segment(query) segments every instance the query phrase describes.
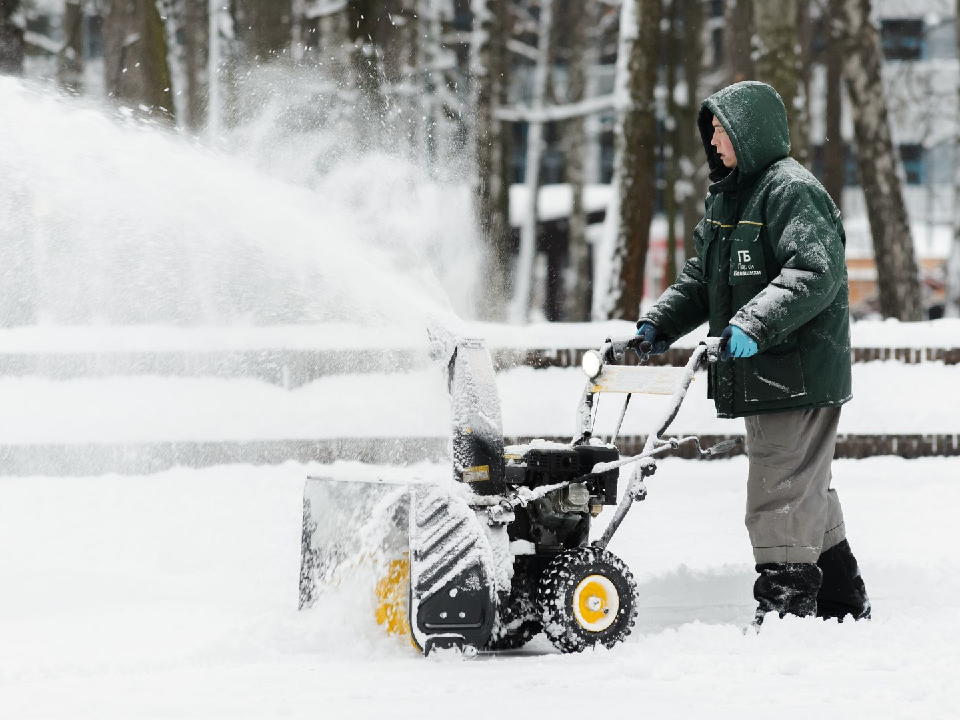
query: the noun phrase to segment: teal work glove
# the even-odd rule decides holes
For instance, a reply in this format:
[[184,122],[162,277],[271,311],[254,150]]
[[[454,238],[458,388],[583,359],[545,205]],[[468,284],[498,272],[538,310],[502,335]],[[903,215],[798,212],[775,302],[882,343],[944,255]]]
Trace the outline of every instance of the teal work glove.
[[744,332],[742,329],[735,325],[730,325],[721,332],[721,340],[727,340],[722,346],[721,358],[725,360],[733,358],[744,358],[754,356],[758,351],[758,347],[756,341]]
[[636,335],[643,341],[649,343],[651,347],[650,354],[662,354],[669,348],[669,344],[663,339],[658,339],[659,332],[655,325],[648,322],[644,322],[639,325]]

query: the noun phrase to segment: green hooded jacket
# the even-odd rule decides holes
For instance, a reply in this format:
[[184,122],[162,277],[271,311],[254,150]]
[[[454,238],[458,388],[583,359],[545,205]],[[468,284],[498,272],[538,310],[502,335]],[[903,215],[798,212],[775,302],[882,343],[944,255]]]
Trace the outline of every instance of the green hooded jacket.
[[[845,237],[839,211],[823,187],[803,166],[789,157],[790,145],[786,109],[775,89],[759,82],[739,82],[716,93],[702,103],[698,124],[714,182],[705,201],[705,214],[693,232],[698,257],[688,260],[677,280],[640,320],[654,324],[662,337],[670,343],[708,320],[710,336],[718,336],[730,323],[738,326],[757,342],[759,352],[750,358],[721,361],[710,366],[708,394],[714,399],[719,417],[734,417],[810,407],[838,406],[851,399],[851,372],[847,273],[845,261]],[[726,169],[711,142],[715,116],[729,136],[737,158],[737,168]]]

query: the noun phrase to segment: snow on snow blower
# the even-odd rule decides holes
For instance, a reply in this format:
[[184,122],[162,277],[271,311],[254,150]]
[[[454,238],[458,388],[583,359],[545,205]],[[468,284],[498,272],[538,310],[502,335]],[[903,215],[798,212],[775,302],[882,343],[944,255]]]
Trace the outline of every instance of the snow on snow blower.
[[[662,438],[677,413],[696,371],[720,355],[719,339],[713,338],[697,347],[684,368],[644,366],[650,347],[638,338],[607,340],[599,350],[586,353],[581,367],[589,378],[578,408],[576,436],[569,445],[539,441],[520,446],[504,446],[499,399],[491,357],[482,340],[458,338],[439,328],[430,328],[431,356],[443,364],[452,404],[454,483],[366,482],[309,477],[304,492],[299,608],[310,608],[317,598],[354,576],[366,576],[375,619],[388,633],[406,636],[425,656],[441,649],[470,657],[479,650],[517,649],[542,631],[560,652],[577,652],[596,645],[611,647],[628,637],[638,612],[636,583],[625,563],[606,548],[634,502],[646,498],[644,479],[656,472],[656,456],[692,441],[703,458],[726,452],[741,441],[726,441],[703,451],[697,437]],[[673,395],[668,412],[638,455],[622,458],[614,444],[632,395],[636,393]],[[597,395],[616,392],[627,395],[615,434],[607,443],[593,435]],[[606,506],[617,507],[599,540],[589,541],[591,523]],[[621,501],[617,504],[620,466],[636,464]],[[639,366],[619,365],[630,350],[639,355]]]

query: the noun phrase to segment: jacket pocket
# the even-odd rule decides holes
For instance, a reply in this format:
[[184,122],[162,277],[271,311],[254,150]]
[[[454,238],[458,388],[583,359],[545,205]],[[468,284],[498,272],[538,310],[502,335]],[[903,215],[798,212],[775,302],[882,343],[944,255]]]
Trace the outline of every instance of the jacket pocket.
[[731,251],[729,281],[729,285],[762,284],[768,281],[760,235],[762,228],[760,224],[746,223],[740,223],[733,230],[731,234]]
[[744,390],[746,402],[768,402],[803,396],[806,392],[801,358],[797,340],[788,340],[744,361]]
[[715,277],[715,250],[719,243],[717,239],[719,227],[709,222],[700,221],[704,223],[701,232],[701,244],[698,250],[698,255],[701,260],[701,266],[705,280],[710,281]]

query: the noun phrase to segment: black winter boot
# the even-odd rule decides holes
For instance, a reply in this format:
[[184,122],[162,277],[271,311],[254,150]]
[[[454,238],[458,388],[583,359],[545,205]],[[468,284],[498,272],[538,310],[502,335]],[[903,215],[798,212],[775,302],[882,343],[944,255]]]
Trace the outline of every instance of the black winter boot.
[[804,617],[816,615],[817,609],[817,594],[820,587],[822,575],[819,567],[812,563],[769,563],[755,566],[759,576],[754,585],[754,596],[758,603],[754,624],[759,627],[768,612],[776,612],[781,619],[788,614]]
[[823,579],[817,598],[817,616],[823,618],[836,618],[841,622],[846,615],[851,615],[854,620],[867,619],[871,618],[871,606],[857,562],[846,539],[822,553],[816,565],[822,570]]

